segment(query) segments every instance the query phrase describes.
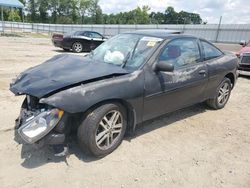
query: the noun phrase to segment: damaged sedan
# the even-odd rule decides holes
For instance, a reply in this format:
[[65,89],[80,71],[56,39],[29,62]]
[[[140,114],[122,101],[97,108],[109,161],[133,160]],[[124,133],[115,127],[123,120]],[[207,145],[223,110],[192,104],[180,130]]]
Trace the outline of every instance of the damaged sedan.
[[213,109],[222,109],[228,101],[237,78],[236,72],[238,60],[234,54],[222,51],[207,41],[193,36],[172,33],[165,30],[150,30],[146,31],[136,31],[117,35],[103,43],[88,55],[84,57],[72,55],[58,55],[39,65],[26,70],[15,78],[10,86],[10,90],[16,95],[27,95],[21,107],[20,115],[16,121],[17,137],[21,137],[24,142],[31,144],[47,144],[57,148],[55,152],[60,155],[65,153],[68,136],[75,133],[81,148],[95,156],[102,157],[114,151],[121,143],[125,134],[133,132],[138,124],[176,110],[198,103],[205,102]]

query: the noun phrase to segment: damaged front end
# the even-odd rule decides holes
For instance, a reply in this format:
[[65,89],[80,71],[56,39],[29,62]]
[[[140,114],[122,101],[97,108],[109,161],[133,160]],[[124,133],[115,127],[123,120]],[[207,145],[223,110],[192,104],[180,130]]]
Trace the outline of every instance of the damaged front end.
[[[39,99],[33,96],[27,95],[22,105],[21,111],[19,116],[16,121],[16,127],[17,132],[16,136],[20,136],[26,143],[31,144],[40,144],[45,145],[43,144],[54,145],[63,144],[65,140],[65,123],[67,119],[67,114],[62,110],[43,104],[39,103]],[[19,139],[14,139],[17,140]]]

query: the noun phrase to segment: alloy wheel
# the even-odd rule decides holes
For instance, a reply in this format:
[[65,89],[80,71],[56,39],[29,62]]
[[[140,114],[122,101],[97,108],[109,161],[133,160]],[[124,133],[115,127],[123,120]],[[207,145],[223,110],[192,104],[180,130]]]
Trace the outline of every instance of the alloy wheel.
[[219,90],[218,99],[217,97],[218,102],[220,105],[224,105],[227,101],[229,97],[230,91],[230,87],[229,83],[225,82],[221,87]]
[[106,150],[110,148],[118,141],[122,131],[123,125],[123,119],[122,115],[119,111],[115,110],[113,110],[109,112],[101,119],[97,128],[95,138],[97,147],[102,150]]
[[82,45],[81,43],[77,42],[75,43],[74,43],[73,47],[74,51],[79,53],[80,52],[83,50]]

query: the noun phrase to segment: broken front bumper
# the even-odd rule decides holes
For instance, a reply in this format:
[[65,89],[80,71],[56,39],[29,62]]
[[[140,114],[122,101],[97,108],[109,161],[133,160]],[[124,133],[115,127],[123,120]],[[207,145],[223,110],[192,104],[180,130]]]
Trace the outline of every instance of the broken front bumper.
[[63,112],[57,109],[52,109],[40,112],[35,112],[29,111],[25,109],[22,109],[19,117],[16,121],[16,125],[17,133],[19,133],[14,135],[21,137],[25,142],[30,144],[39,143],[47,144],[52,145],[63,144],[65,140],[65,134],[63,131],[62,127],[58,128],[56,127],[59,126],[65,126],[65,120],[66,116],[64,116]]

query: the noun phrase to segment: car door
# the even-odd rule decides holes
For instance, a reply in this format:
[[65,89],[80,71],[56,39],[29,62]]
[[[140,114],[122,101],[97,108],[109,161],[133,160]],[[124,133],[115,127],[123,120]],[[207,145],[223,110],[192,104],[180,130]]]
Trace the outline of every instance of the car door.
[[91,49],[94,49],[100,45],[100,44],[104,42],[104,37],[100,34],[96,32],[90,32],[91,36]]
[[169,42],[163,47],[155,61],[155,63],[159,63],[161,61],[165,63],[169,63],[174,65],[174,71],[170,72],[154,71],[151,67],[146,69],[145,70],[145,85],[144,108],[144,112],[143,119],[144,121],[175,110],[200,102],[204,100],[204,96],[205,90],[208,80],[207,68],[206,64],[202,62],[201,54],[199,44],[199,40],[195,38],[187,37],[175,39]]
[[225,65],[225,61],[228,61],[224,58],[224,54],[222,51],[212,44],[204,40],[201,40],[200,43],[204,58],[204,63],[206,63],[208,69],[209,75],[208,86],[206,89],[206,98],[210,98],[214,96],[216,92],[215,92],[219,84],[220,84],[227,72],[227,68]]
[[81,31],[83,32],[79,32],[79,34],[77,38],[74,40],[78,42],[79,40],[83,46],[83,51],[90,51],[90,47],[91,41],[89,37],[89,32],[87,31]]

